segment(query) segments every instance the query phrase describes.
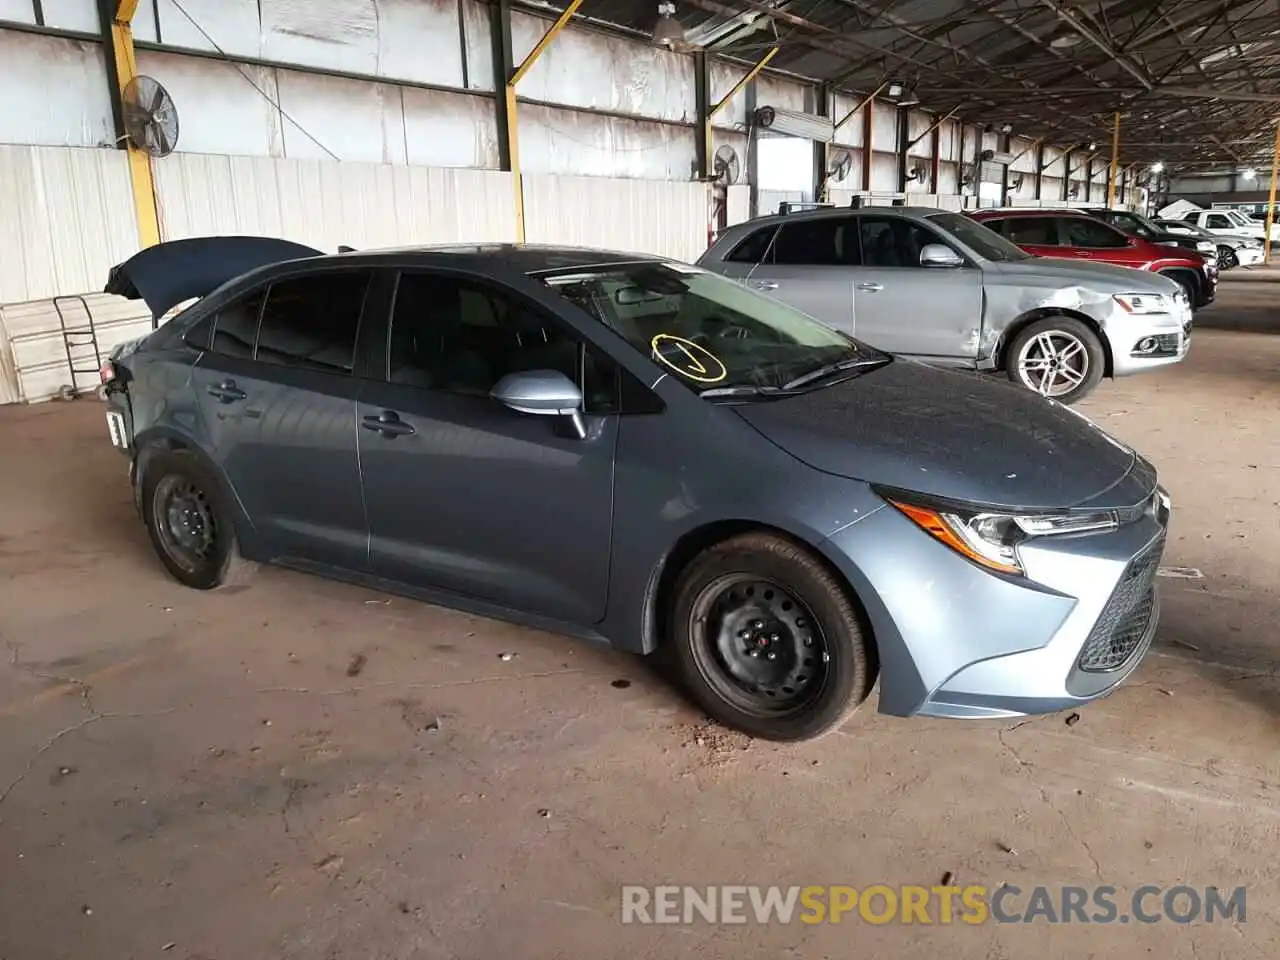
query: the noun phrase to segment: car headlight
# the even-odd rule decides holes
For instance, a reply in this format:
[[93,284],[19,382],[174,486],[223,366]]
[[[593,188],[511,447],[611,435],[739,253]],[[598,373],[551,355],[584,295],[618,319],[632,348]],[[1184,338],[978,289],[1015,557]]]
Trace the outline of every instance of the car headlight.
[[1163,294],[1141,293],[1114,294],[1113,299],[1125,312],[1136,315],[1142,315],[1166,313],[1170,311],[1172,303],[1177,299],[1178,294],[1167,296]]
[[1025,572],[1018,554],[1019,545],[1032,538],[1075,534],[1094,534],[1113,530],[1119,525],[1115,511],[1049,513],[1003,514],[951,505],[930,505],[927,501],[894,492],[883,491],[881,495],[894,507],[928,534],[971,561],[987,569],[1010,575],[1023,576]]

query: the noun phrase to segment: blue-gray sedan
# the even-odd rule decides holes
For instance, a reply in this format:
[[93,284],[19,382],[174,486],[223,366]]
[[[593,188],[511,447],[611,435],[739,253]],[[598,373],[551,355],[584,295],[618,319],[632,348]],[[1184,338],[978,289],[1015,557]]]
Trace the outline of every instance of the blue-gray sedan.
[[326,254],[281,240],[228,237],[178,241],[147,249],[113,270],[107,291],[145,300],[157,319],[194,300],[148,336],[117,349],[102,370],[110,438],[128,457],[137,503],[161,562],[183,583],[208,590],[238,579],[257,562],[278,563],[666,657],[691,695],[712,716],[757,737],[798,741],[835,728],[880,684],[879,710],[899,716],[1004,717],[1073,707],[1108,692],[1138,665],[1159,619],[1155,581],[1170,510],[1151,464],[1070,409],[1014,386],[893,358],[734,282],[680,262],[588,250],[498,245]]

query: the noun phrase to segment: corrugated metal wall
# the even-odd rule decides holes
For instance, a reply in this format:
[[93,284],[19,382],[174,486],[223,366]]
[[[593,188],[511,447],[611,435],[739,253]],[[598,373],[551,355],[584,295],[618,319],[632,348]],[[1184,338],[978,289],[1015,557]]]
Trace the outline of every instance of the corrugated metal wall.
[[342,244],[363,248],[456,241],[511,240],[515,237],[512,174],[487,170],[427,168],[376,164],[190,154],[175,154],[155,164],[157,191],[165,240],[204,235],[244,234],[278,236],[333,251]]
[[126,157],[122,151],[0,144],[0,220],[8,242],[0,262],[0,304],[101,289],[110,266],[137,251],[138,243]]
[[655,181],[528,175],[524,176],[526,235],[530,242],[561,243],[659,254],[685,260],[694,260],[706,249],[709,218],[708,186],[700,183],[664,183]]

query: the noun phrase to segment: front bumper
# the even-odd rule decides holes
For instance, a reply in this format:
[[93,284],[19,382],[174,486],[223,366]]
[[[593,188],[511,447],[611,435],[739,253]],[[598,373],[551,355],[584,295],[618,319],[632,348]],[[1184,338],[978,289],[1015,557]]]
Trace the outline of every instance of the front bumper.
[[1164,549],[1169,510],[1150,495],[1136,506],[1141,518],[1103,535],[1041,538],[1024,544],[1020,552],[1028,577],[1015,579],[988,573],[925,534],[891,507],[882,509],[827,542],[856,566],[855,586],[859,586],[878,645],[881,667],[880,712],[900,716],[920,715],[950,718],[992,718],[1044,713],[1076,707],[1109,693],[1135,670],[1150,646],[1160,617],[1154,577]]
[[1174,364],[1182,360],[1189,350],[1193,321],[1191,306],[1184,301],[1172,312],[1159,314],[1133,315],[1124,313],[1117,308],[1102,324],[1111,348],[1113,376],[1124,376]]
[[1235,254],[1238,265],[1242,267],[1253,266],[1263,262],[1264,258],[1264,250],[1260,248],[1242,248],[1235,249]]

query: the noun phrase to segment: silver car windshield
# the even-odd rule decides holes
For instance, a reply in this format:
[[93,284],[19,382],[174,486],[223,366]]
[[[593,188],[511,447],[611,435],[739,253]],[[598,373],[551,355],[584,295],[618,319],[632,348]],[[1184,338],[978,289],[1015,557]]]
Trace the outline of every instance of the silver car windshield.
[[889,361],[885,355],[784,304],[713,273],[681,263],[654,261],[542,274],[539,278],[557,293],[619,333],[635,347],[699,393],[717,396],[760,394],[819,386]]
[[964,215],[944,212],[927,216],[928,221],[935,226],[949,233],[984,259],[1004,262],[1031,259],[1030,255],[994,231]]

